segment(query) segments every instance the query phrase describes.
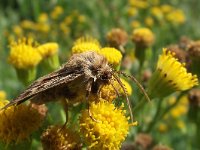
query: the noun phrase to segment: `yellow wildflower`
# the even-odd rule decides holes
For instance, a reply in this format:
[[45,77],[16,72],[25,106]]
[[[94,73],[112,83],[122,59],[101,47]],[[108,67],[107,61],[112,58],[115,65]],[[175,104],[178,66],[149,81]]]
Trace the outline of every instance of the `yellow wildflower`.
[[20,24],[22,28],[27,29],[35,29],[35,23],[31,21],[27,20],[23,20]]
[[116,66],[120,64],[122,57],[122,55],[120,51],[114,48],[110,47],[105,47],[101,49],[99,53],[100,54],[104,56],[108,61],[108,63],[113,65]]
[[171,12],[173,9],[173,7],[169,5],[166,4],[161,6],[161,11],[166,14]]
[[134,0],[129,0],[129,4],[134,7],[138,8],[143,9],[147,8],[149,6],[148,1]]
[[48,15],[45,13],[41,13],[38,18],[38,22],[41,23],[46,23],[48,20]]
[[[121,95],[125,96],[125,94],[123,90],[117,81],[114,80],[112,84],[114,85],[108,84],[109,85],[105,85],[101,88],[100,95],[101,98],[106,99],[106,100],[111,102],[112,101],[117,97],[117,95],[116,90],[120,96]],[[126,91],[129,96],[132,94],[132,88],[130,84],[126,81],[124,79],[120,78],[121,81]]]
[[69,16],[65,17],[64,21],[66,25],[70,25],[73,21],[73,17],[72,16]]
[[155,38],[153,33],[150,29],[146,28],[137,28],[139,29],[135,29],[132,34],[132,41],[136,43],[137,46],[142,47],[147,47],[151,46],[154,42]]
[[34,29],[40,32],[47,33],[48,33],[50,29],[50,25],[47,23],[37,23],[36,22],[35,27]]
[[36,47],[33,46],[33,40],[31,39],[27,39],[23,38],[23,39],[18,40],[18,42],[12,42],[10,46],[10,53],[8,59],[9,63],[13,65],[15,67],[19,69],[25,69],[33,67],[35,67],[41,60],[42,59],[36,48]]
[[188,106],[189,102],[187,96],[183,96],[183,98],[182,96],[179,102],[174,108],[170,110],[170,116],[174,118],[177,118],[181,116],[186,114],[188,111]]
[[135,7],[130,7],[128,10],[128,15],[132,17],[136,16],[138,13],[138,9]]
[[[4,110],[1,110],[0,113],[0,139],[4,142],[8,144],[12,142],[19,142],[23,140],[28,138],[30,135],[32,133],[37,130],[40,126],[44,118],[44,116],[39,114],[37,110],[26,105],[22,104],[17,106],[12,106]],[[0,102],[0,106],[1,108],[6,105],[10,101],[2,100]]]
[[18,25],[15,25],[15,27],[14,25],[12,29],[13,31],[17,36],[21,36],[23,32],[22,28]]
[[145,23],[148,27],[152,27],[154,24],[154,19],[153,18],[149,16],[150,17],[145,18]]
[[158,130],[161,132],[166,132],[168,130],[168,126],[165,124],[164,123],[160,123],[158,127]]
[[78,15],[78,19],[77,17],[78,21],[78,22],[82,23],[86,22],[86,17],[83,15]]
[[80,137],[79,136],[77,133],[73,132],[65,127],[58,125],[54,126],[51,126],[46,129],[43,133],[41,137],[41,139],[43,147],[44,150],[60,150],[77,149],[81,149]]
[[139,21],[135,20],[131,22],[131,27],[133,28],[137,28],[141,26],[141,23]]
[[72,48],[72,52],[73,54],[76,53],[80,53],[88,51],[92,51],[99,52],[101,47],[99,43],[96,39],[89,37],[82,37],[78,39],[74,42],[74,44]]
[[[6,99],[6,92],[2,90],[0,90],[0,100],[2,100]],[[0,107],[1,107],[1,106],[0,105]]]
[[45,58],[51,56],[52,56],[58,53],[59,45],[58,44],[53,42],[51,42],[43,44],[38,47],[38,51],[43,58]]
[[152,7],[150,11],[151,11],[151,13],[155,18],[159,20],[163,19],[163,13],[160,7],[155,6],[153,7]]
[[87,110],[82,111],[80,119],[80,131],[86,143],[89,147],[91,149],[103,149],[101,150],[107,149],[111,150],[115,149],[119,149],[121,146],[121,144],[125,139],[128,133],[129,127],[128,120],[125,116],[126,111],[122,109],[124,107],[119,108],[115,108],[114,104],[108,102],[102,99],[101,99],[99,103],[91,103],[90,110],[93,118],[97,120],[98,121],[94,121],[89,115]]
[[166,20],[172,23],[173,24],[183,24],[185,21],[186,20],[184,12],[182,10],[178,9],[179,10],[175,10],[171,12],[166,15]]
[[50,14],[51,18],[56,19],[61,15],[62,15],[64,11],[62,7],[60,6],[56,6]]
[[189,89],[196,85],[198,85],[198,80],[196,75],[192,75],[191,73],[187,73],[187,71],[183,64],[182,64],[174,57],[174,53],[170,52],[172,51],[167,51],[167,49],[163,49],[163,54],[159,56],[159,59],[157,64],[157,68],[149,82],[149,92],[152,97],[156,96],[157,97],[164,97],[176,91],[181,91]]
[[59,25],[61,30],[63,34],[68,35],[70,33],[70,29],[65,22],[61,22]]

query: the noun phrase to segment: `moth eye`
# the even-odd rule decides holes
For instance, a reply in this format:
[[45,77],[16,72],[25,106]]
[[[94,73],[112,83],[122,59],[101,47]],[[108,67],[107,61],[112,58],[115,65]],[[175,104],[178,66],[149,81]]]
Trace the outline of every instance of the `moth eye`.
[[109,75],[105,74],[100,76],[101,80],[108,80],[108,76]]

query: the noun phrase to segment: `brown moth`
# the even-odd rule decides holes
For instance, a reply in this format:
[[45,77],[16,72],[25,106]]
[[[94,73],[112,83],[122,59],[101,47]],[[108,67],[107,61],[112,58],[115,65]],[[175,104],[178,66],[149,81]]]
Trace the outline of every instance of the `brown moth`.
[[[23,92],[19,96],[14,99],[2,109],[5,109],[13,105],[17,105],[29,99],[33,102],[38,104],[42,104],[51,101],[62,99],[68,99],[69,103],[76,103],[72,101],[83,94],[86,98],[87,101],[89,96],[91,94],[99,95],[100,90],[103,85],[111,83],[111,80],[114,78],[119,84],[123,90],[126,96],[127,104],[128,104],[132,122],[133,118],[130,103],[124,86],[120,80],[119,73],[127,77],[127,75],[122,72],[117,72],[112,69],[109,65],[105,57],[94,52],[88,51],[90,52],[86,52],[72,55],[66,64],[65,64],[59,69],[51,73],[40,78],[34,82]],[[137,83],[140,88],[143,92],[147,99],[149,99],[146,93],[143,88],[135,78],[131,76],[128,76]]]

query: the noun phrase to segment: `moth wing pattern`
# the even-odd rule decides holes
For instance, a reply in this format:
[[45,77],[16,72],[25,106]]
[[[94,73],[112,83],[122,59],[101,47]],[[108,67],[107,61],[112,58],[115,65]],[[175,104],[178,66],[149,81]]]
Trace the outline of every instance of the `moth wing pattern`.
[[59,86],[63,84],[67,84],[82,76],[83,76],[83,72],[80,70],[80,66],[79,68],[75,68],[78,66],[71,68],[71,66],[64,65],[62,68],[49,74],[45,76],[41,77],[34,82],[24,91],[17,97],[14,99],[9,103],[2,108],[0,109],[5,109],[13,105],[17,104],[17,105],[31,98],[36,95],[41,93],[49,89]]

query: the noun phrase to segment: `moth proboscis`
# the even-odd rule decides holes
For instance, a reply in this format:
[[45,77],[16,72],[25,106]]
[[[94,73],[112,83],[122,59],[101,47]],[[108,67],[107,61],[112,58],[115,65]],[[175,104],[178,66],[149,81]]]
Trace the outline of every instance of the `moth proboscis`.
[[[150,100],[147,94],[141,85],[133,76],[129,76],[122,72],[118,72],[113,70],[108,63],[105,57],[96,53],[96,52],[89,51],[84,53],[76,54],[72,55],[68,61],[68,62],[64,64],[61,68],[53,72],[38,79],[34,82],[25,90],[17,97],[1,109],[5,109],[13,105],[17,105],[29,99],[33,102],[37,104],[42,104],[47,102],[61,99],[65,99],[67,98],[70,103],[74,103],[77,101],[73,101],[77,96],[85,95],[85,99],[88,103],[88,98],[91,93],[94,94],[99,95],[100,90],[102,86],[110,83],[114,78],[119,84],[126,96],[126,100],[128,105],[132,123],[133,121],[133,117],[129,99],[127,95],[126,89],[120,79],[118,74],[121,74],[132,79],[138,86],[145,95],[146,99]],[[88,109],[89,114],[92,119],[89,108]],[[89,107],[89,102],[88,105]]]

